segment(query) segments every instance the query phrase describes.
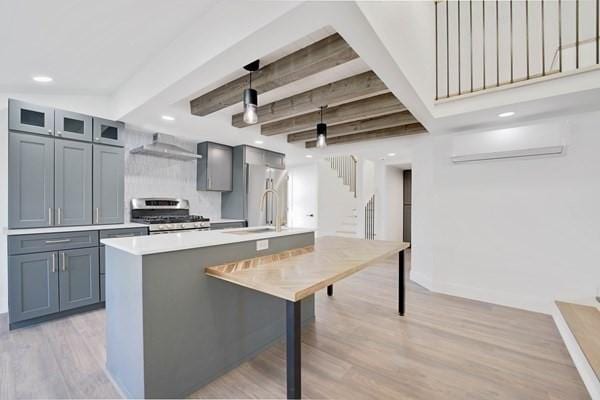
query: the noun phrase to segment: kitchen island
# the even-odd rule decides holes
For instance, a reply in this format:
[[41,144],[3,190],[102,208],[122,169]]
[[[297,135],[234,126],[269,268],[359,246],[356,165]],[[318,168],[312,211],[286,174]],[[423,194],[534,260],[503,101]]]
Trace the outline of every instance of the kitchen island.
[[[106,245],[106,332],[107,370],[116,385],[125,397],[144,398],[182,398],[253,356],[285,334],[285,300],[207,276],[204,271],[207,267],[314,245],[314,231],[302,229],[286,229],[280,232],[269,229],[246,228],[233,230],[177,233],[143,237],[111,239],[101,241]],[[307,323],[314,319],[314,296],[303,299],[302,322]]]

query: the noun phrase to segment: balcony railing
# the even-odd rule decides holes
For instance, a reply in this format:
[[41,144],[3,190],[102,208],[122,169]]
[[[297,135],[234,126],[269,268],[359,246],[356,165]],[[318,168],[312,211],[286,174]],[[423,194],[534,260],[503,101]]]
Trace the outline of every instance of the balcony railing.
[[600,0],[517,0],[499,1],[445,0],[435,2],[435,41],[436,83],[435,96],[436,100],[462,95],[564,72],[571,72],[600,65]]

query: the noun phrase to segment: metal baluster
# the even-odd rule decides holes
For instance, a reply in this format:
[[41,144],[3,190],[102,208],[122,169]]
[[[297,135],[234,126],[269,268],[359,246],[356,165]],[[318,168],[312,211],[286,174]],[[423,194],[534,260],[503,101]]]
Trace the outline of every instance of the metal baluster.
[[450,97],[450,85],[449,58],[449,8],[448,1],[446,1],[446,57],[446,63],[447,85],[447,93],[446,97]]
[[510,56],[511,66],[510,70],[511,82],[512,84],[514,81],[514,73],[513,52],[513,0],[510,0]]
[[499,34],[499,2],[500,1],[496,0],[496,63],[497,71],[496,69],[497,75],[497,82],[496,86],[499,87]]
[[483,58],[483,88],[485,91],[486,87],[486,39],[485,18],[485,1],[482,1],[482,33],[483,41],[482,39],[483,47],[483,54],[482,52]]
[[469,39],[470,43],[470,91],[473,92],[473,36],[472,9],[472,0],[469,0],[469,15],[470,35]]
[[558,23],[559,33],[559,72],[562,72],[562,0],[558,0],[559,9],[559,13],[558,17],[559,19]]
[[580,35],[579,18],[579,0],[576,0],[576,69],[580,68],[579,67],[579,39]]
[[434,1],[434,5],[435,9],[434,11],[435,17],[435,67],[436,65],[435,74],[435,100],[439,100],[439,93],[438,86],[439,82],[438,75],[439,64],[438,59],[438,5],[437,1]]
[[526,19],[526,63],[527,79],[531,78],[530,77],[530,70],[529,49],[529,0],[526,0],[525,3],[526,11],[525,9]]
[[596,0],[596,64],[600,64],[600,40],[599,42],[600,34],[600,0]]
[[458,95],[461,95],[461,39],[460,18],[460,0],[458,0],[457,3],[458,11],[457,9],[458,16],[457,20],[458,38]]
[[542,37],[542,76],[546,76],[545,61],[545,17],[544,0],[541,0],[541,11],[542,19],[541,23]]

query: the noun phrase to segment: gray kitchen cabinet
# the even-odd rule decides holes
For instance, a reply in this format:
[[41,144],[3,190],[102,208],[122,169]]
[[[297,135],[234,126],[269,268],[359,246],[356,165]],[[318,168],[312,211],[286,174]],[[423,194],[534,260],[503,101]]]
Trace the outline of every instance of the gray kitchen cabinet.
[[25,228],[53,226],[54,194],[54,139],[50,137],[39,136],[22,133],[10,132],[9,137],[8,165],[9,175],[8,179],[9,184],[8,188],[9,228]]
[[197,190],[212,191],[232,191],[233,155],[232,147],[212,142],[204,142],[198,144],[197,149],[202,158],[197,161]]
[[56,109],[54,115],[55,136],[57,137],[90,142],[92,141],[93,120],[91,116],[63,110]]
[[40,106],[12,99],[9,99],[8,104],[9,116],[9,130],[33,133],[43,135],[53,135],[54,131],[54,108],[48,107]]
[[93,142],[99,144],[104,144],[116,146],[123,146],[124,142],[123,133],[124,125],[122,122],[112,121],[95,117],[93,119]]
[[92,224],[92,144],[58,139],[55,142],[55,188],[54,192],[55,196],[55,214],[54,218],[56,226],[87,225]]
[[98,247],[78,249],[59,251],[59,283],[60,311],[70,310],[71,309],[97,303],[100,301],[100,287],[99,258]]
[[94,144],[93,149],[93,210],[94,214],[93,219],[93,224],[112,224],[123,223],[124,219],[124,152],[123,148]]
[[265,163],[267,167],[278,169],[285,169],[285,155],[283,154],[269,151],[265,151]]
[[285,154],[274,152],[267,150],[250,146],[244,146],[244,157],[245,163],[253,165],[263,165],[271,168],[280,169],[285,169]]
[[57,253],[53,252],[40,253],[12,256],[8,258],[9,298],[9,319],[11,324],[17,322],[59,312],[59,279]]

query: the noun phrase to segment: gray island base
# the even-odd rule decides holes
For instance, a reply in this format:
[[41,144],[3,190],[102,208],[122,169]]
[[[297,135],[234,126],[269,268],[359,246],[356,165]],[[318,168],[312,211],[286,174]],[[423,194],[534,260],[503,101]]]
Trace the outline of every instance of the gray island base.
[[[165,252],[165,245],[161,252],[135,251],[140,248],[148,249],[171,235],[161,235],[132,239],[112,239],[106,241],[106,331],[107,371],[124,396],[131,398],[182,398],[242,363],[285,335],[285,300],[207,276],[205,267],[281,252],[314,244],[314,232],[290,230],[287,234],[270,235],[268,249],[257,251],[256,234],[246,238],[221,232],[229,237],[237,236],[235,242]],[[314,295],[302,300],[302,322],[307,323],[314,320]],[[214,237],[218,232],[182,233],[190,238]]]

